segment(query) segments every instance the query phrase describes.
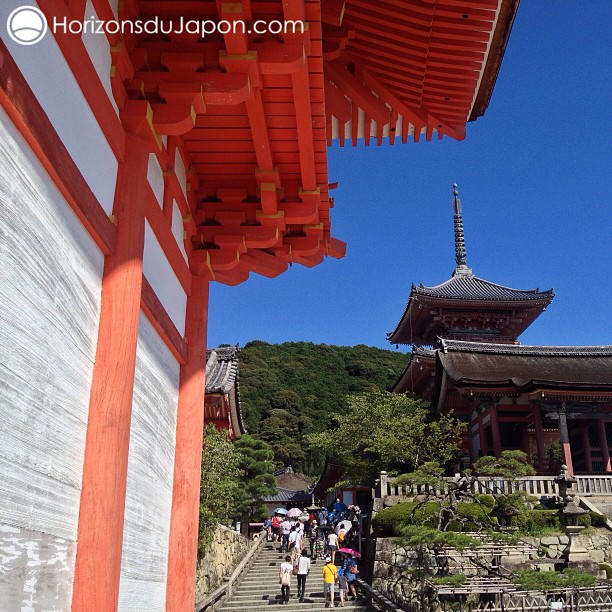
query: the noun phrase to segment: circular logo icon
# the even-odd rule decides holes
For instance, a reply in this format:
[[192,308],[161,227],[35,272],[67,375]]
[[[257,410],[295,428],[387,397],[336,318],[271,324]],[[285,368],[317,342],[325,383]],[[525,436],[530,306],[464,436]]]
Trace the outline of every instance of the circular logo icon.
[[39,8],[31,6],[22,6],[13,10],[10,14],[7,20],[7,30],[11,39],[17,43],[23,45],[32,45],[40,41],[45,35],[47,31],[47,22],[45,16]]

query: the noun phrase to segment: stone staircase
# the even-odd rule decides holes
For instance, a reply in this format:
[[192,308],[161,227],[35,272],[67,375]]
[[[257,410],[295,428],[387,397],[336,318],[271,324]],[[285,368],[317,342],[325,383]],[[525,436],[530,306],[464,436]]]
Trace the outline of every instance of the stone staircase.
[[[279,610],[316,612],[326,610],[323,594],[322,561],[318,560],[312,563],[311,570],[306,583],[306,595],[302,604],[297,597],[297,578],[292,576],[291,593],[289,604],[281,606],[280,586],[278,579],[279,566],[283,561],[285,554],[278,553],[278,544],[265,544],[250,568],[242,577],[238,585],[233,591],[230,599],[219,604],[215,609],[227,612],[255,612],[263,610],[269,610],[271,606],[279,606]],[[348,611],[368,612],[376,609],[363,600],[346,601],[342,609]],[[335,606],[339,606],[339,600],[336,592]]]

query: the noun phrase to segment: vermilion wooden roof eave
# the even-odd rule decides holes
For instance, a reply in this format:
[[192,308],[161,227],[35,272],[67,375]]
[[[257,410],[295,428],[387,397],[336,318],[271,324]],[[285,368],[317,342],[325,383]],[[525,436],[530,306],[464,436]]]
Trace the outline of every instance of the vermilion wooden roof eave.
[[489,56],[487,62],[481,81],[480,87],[468,121],[474,121],[484,114],[490,102],[493,90],[497,80],[509,38],[517,12],[520,0],[505,0],[502,4],[498,18],[498,24],[503,24],[503,27],[497,27],[490,46]]

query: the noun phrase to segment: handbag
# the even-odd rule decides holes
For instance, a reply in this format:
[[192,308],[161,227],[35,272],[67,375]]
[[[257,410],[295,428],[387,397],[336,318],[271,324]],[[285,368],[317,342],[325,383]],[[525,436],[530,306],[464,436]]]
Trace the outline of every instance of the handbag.
[[293,575],[297,575],[298,573],[298,566],[297,564],[295,565],[294,566],[292,571]]

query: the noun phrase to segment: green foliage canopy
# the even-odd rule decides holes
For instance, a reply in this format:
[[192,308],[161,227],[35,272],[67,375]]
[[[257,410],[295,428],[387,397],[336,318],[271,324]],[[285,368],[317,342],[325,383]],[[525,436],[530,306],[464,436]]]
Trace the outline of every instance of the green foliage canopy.
[[351,347],[322,345],[305,342],[291,342],[275,345],[260,341],[251,341],[240,352],[240,379],[242,406],[246,427],[253,436],[268,442],[273,449],[277,466],[292,466],[296,471],[319,476],[325,461],[325,452],[318,448],[312,448],[306,441],[306,435],[323,431],[330,427],[330,414],[343,414],[348,410],[347,395],[375,389],[386,390],[392,386],[406,366],[408,356],[404,353],[360,345]]
[[258,440],[245,433],[234,441],[234,449],[238,456],[238,467],[243,489],[243,504],[252,506],[252,516],[258,516],[263,498],[276,492],[276,483],[274,475],[274,454],[269,444],[262,440]]
[[438,415],[433,419],[425,403],[408,396],[375,390],[349,397],[347,411],[333,415],[334,426],[326,431],[308,435],[307,439],[313,447],[339,460],[346,478],[364,484],[372,484],[381,470],[393,471],[414,469],[422,463],[436,459],[444,463],[454,458],[459,447],[461,426],[451,415]]
[[527,454],[519,450],[503,450],[499,458],[492,456],[485,456],[481,457],[473,464],[472,469],[473,474],[477,476],[493,476],[505,478],[518,478],[522,476],[530,476],[535,475],[536,471],[530,463]]
[[228,526],[246,510],[244,490],[241,482],[240,457],[229,438],[227,431],[219,431],[214,425],[210,424],[205,427],[204,436],[200,490],[199,543],[199,552],[202,556],[211,540],[218,523]]

